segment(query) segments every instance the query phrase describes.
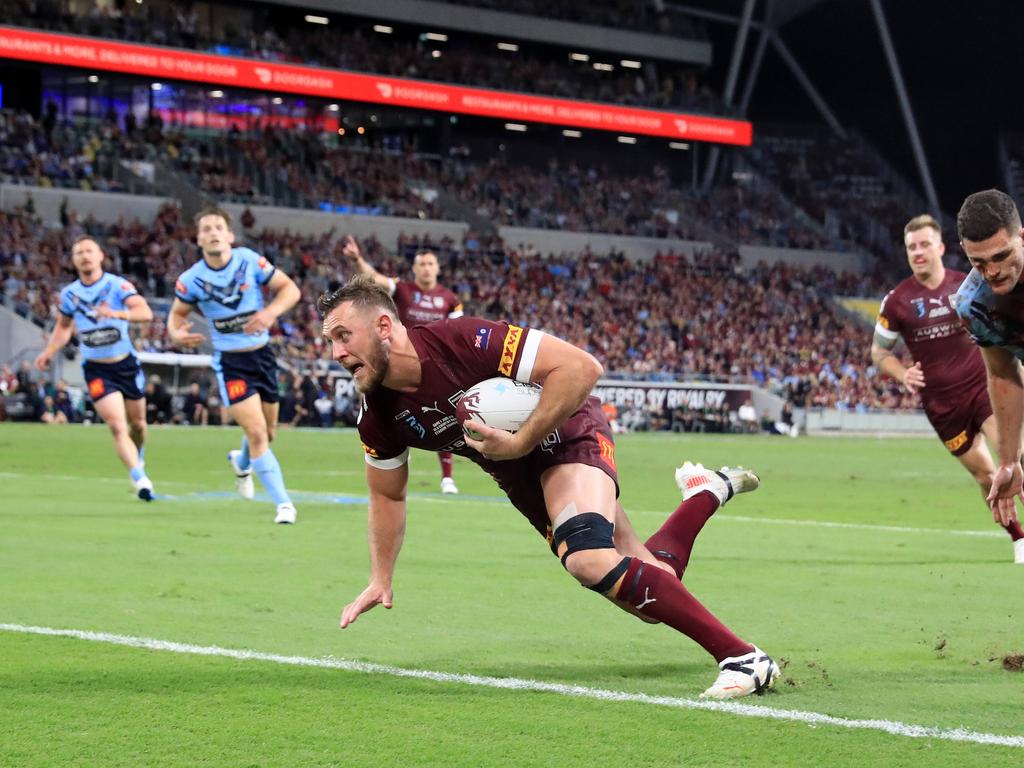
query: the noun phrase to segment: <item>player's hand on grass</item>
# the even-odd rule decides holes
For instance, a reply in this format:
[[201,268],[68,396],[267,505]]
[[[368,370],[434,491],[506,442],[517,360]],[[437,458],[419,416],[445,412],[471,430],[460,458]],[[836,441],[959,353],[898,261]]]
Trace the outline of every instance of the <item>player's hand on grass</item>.
[[467,444],[487,459],[496,461],[517,459],[529,453],[533,446],[524,447],[518,435],[501,429],[494,428],[472,420],[467,420],[463,425]]
[[189,331],[193,326],[192,321],[183,321],[176,329],[172,330],[168,327],[168,335],[173,343],[180,346],[189,347],[197,346],[203,342],[205,338],[202,334]]
[[995,474],[991,488],[986,500],[992,509],[994,521],[998,524],[1007,525],[1018,519],[1015,504],[1016,498],[1021,498],[1024,502],[1024,474],[1020,463],[1016,462],[1009,466],[1001,465]]
[[911,367],[907,369],[903,380],[903,384],[911,394],[915,394],[926,385],[924,374],[920,362],[917,362]]
[[272,313],[268,309],[264,308],[255,312],[249,319],[243,328],[243,331],[248,334],[256,334],[268,330],[273,324],[275,319]]
[[359,615],[379,605],[383,605],[387,609],[391,609],[393,602],[393,592],[390,587],[386,587],[376,582],[372,582],[352,603],[346,605],[342,612],[339,626],[342,630],[353,623]]

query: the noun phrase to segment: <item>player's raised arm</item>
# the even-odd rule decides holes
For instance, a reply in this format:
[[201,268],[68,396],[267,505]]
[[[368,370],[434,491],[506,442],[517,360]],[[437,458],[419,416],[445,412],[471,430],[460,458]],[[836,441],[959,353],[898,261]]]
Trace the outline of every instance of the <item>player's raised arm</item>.
[[540,339],[529,380],[544,387],[536,408],[530,417],[515,434],[493,429],[474,421],[465,422],[466,427],[485,436],[481,441],[467,437],[467,443],[487,458],[498,460],[514,459],[525,455],[534,449],[548,435],[580,408],[603,373],[603,367],[592,355],[575,346],[548,334],[540,334]]
[[366,261],[358,241],[353,235],[347,235],[344,240],[342,253],[360,274],[364,274],[372,276],[375,282],[385,288],[393,295],[396,280],[381,274],[371,265]]
[[73,318],[63,314],[59,314],[56,324],[44,350],[38,355],[34,362],[35,368],[40,371],[45,371],[49,366],[54,355],[68,344],[72,336],[75,327]]
[[205,341],[205,337],[199,333],[191,332],[193,323],[187,318],[193,309],[192,305],[176,297],[169,312],[167,322],[167,336],[176,345],[187,347],[197,346]]
[[1024,377],[1021,372],[1021,365],[1011,352],[1002,347],[982,347],[982,354],[987,368],[990,400],[997,423],[999,464],[987,501],[992,509],[994,520],[1005,525],[1017,519],[1015,498],[1024,498],[1022,487],[1023,475],[1021,465],[1021,442],[1024,431]]
[[393,601],[392,579],[398,555],[404,539],[406,520],[406,492],[408,480],[408,464],[404,462],[394,469],[381,469],[367,464],[366,473],[369,495],[369,513],[368,534],[371,566],[369,584],[357,598],[343,609],[339,626],[344,629],[356,620],[359,615],[378,605],[391,609]]

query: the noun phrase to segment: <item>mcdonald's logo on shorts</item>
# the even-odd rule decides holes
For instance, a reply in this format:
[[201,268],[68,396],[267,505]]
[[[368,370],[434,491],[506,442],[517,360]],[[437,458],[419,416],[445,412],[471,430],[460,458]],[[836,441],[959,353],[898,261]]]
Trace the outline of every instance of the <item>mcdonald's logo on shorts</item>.
[[602,434],[598,433],[597,439],[600,446],[601,456],[601,460],[605,462],[612,469],[617,471],[614,455],[614,443],[608,438]]
[[966,431],[962,431],[950,440],[943,441],[945,445],[950,452],[955,452],[963,446],[967,441],[967,436]]
[[88,382],[88,388],[90,396],[94,399],[97,399],[105,394],[105,385],[102,378],[94,378]]
[[234,379],[236,380],[227,381],[225,384],[229,400],[232,401],[236,400],[244,396],[247,392],[247,385],[245,381],[240,379]]

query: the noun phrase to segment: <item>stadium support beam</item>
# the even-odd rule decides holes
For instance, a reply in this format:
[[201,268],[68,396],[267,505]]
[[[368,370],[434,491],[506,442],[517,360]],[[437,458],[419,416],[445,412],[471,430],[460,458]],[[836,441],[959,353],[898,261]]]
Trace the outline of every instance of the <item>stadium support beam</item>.
[[776,50],[827,123],[838,136],[844,139],[847,137],[847,132],[798,62],[776,31],[772,31],[772,42]]
[[874,15],[892,79],[897,92],[901,110],[928,202],[935,214],[940,216],[941,210],[926,156],[909,99],[888,26],[880,0],[869,0]]
[[[745,0],[730,63],[723,95],[723,102],[727,107],[732,105],[733,97],[738,79],[747,37],[749,32],[756,0]],[[712,148],[705,171],[702,187],[705,192],[709,190],[716,174],[720,154],[720,150],[717,146]]]
[[[761,32],[740,101],[738,105],[739,114],[744,117],[747,115],[751,99],[758,80],[760,71],[771,35],[771,30],[765,26]],[[767,0],[767,8],[769,15],[773,7],[772,0]]]

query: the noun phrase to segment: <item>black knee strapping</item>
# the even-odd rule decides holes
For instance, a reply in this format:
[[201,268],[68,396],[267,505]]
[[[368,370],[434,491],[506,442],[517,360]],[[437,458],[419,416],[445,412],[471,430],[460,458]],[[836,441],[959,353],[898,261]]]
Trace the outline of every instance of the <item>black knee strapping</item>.
[[565,567],[567,557],[576,552],[597,549],[614,549],[613,535],[614,531],[614,524],[598,513],[581,513],[572,517],[557,527],[553,532],[553,547],[556,552],[564,541],[567,545],[567,549],[560,559]]
[[620,577],[627,571],[632,560],[632,557],[625,557],[614,567],[596,584],[587,588],[598,593],[603,594],[612,589]]

